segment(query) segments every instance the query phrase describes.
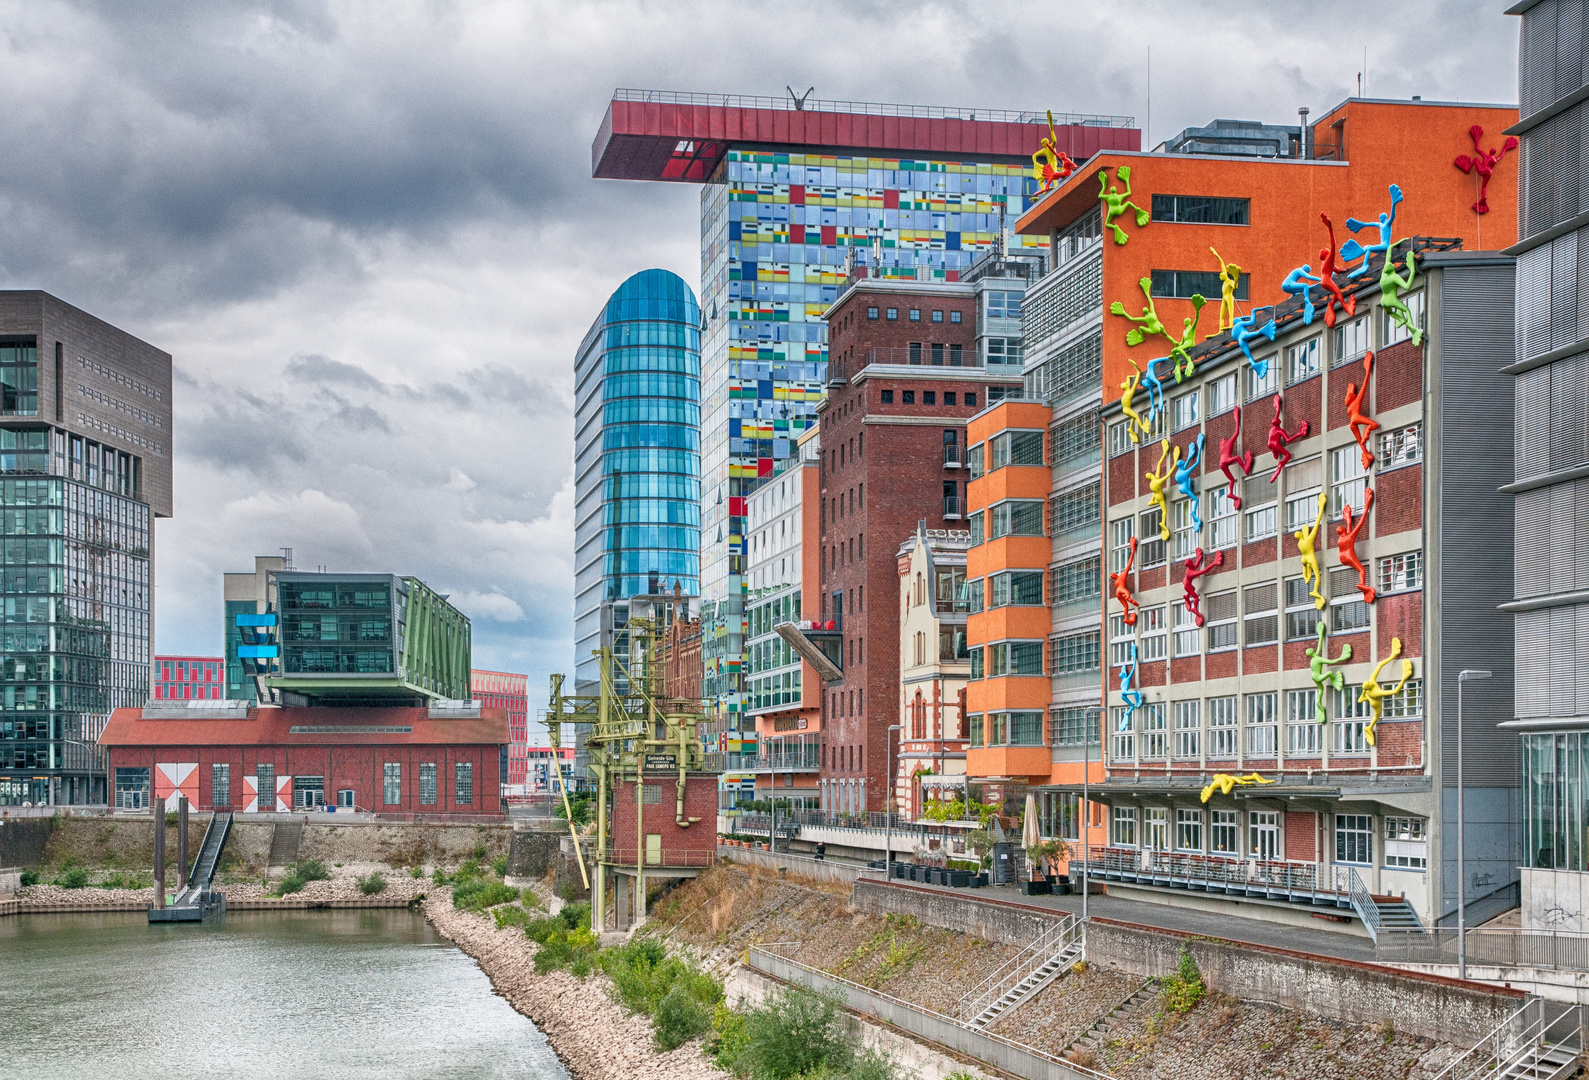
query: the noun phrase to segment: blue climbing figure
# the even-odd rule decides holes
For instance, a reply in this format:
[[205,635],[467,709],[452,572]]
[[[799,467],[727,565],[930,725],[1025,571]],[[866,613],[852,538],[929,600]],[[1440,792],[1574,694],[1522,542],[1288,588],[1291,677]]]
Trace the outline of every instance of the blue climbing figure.
[[1193,471],[1201,461],[1206,436],[1200,433],[1195,442],[1188,445],[1185,458],[1176,464],[1174,471],[1176,485],[1182,494],[1190,500],[1194,531],[1200,532],[1202,525],[1198,503],[1198,497],[1193,485]]
[[1143,380],[1150,392],[1149,432],[1151,433],[1154,422],[1164,406],[1164,396],[1162,380],[1156,374],[1156,366],[1160,363],[1169,361],[1170,357],[1165,356],[1151,360],[1144,369]]
[[[1272,343],[1277,337],[1277,328],[1272,315],[1273,308],[1255,309],[1251,314],[1234,318],[1231,330],[1232,338],[1241,349],[1259,378],[1266,378],[1269,365],[1268,359],[1258,360],[1253,357],[1250,345],[1251,340],[1264,336]],[[1259,313],[1265,310],[1271,311],[1271,317],[1264,326],[1255,328]]]
[[1304,264],[1289,272],[1282,285],[1282,292],[1302,297],[1304,308],[1303,321],[1305,325],[1311,325],[1315,312],[1315,306],[1311,298],[1310,291],[1312,286],[1321,284],[1322,279],[1312,273],[1310,264]]
[[1131,689],[1131,683],[1136,671],[1138,662],[1137,645],[1133,642],[1130,646],[1130,659],[1128,664],[1121,667],[1119,676],[1120,692],[1127,709],[1121,720],[1120,731],[1127,732],[1131,731],[1135,712],[1144,706],[1144,698],[1140,689]]
[[1346,275],[1349,281],[1359,278],[1368,272],[1374,253],[1387,254],[1392,242],[1391,236],[1398,205],[1404,199],[1400,186],[1392,183],[1389,187],[1391,206],[1389,214],[1380,213],[1375,221],[1361,221],[1354,218],[1347,218],[1346,227],[1355,233],[1367,228],[1378,228],[1379,242],[1367,246],[1360,244],[1356,238],[1348,239],[1340,251],[1342,262],[1348,262],[1361,257],[1362,263]]

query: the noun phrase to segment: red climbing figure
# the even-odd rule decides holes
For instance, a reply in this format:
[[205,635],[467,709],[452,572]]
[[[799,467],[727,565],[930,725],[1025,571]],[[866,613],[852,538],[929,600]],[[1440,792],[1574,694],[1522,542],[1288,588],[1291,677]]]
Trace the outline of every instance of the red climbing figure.
[[1370,437],[1380,426],[1377,422],[1365,415],[1362,409],[1367,396],[1369,379],[1372,375],[1374,355],[1370,349],[1364,355],[1364,382],[1360,391],[1355,383],[1349,383],[1345,398],[1348,417],[1348,426],[1360,449],[1362,464],[1365,470],[1371,468],[1376,458],[1370,448]]
[[1288,443],[1307,437],[1309,430],[1309,423],[1304,419],[1295,433],[1289,434],[1284,430],[1282,419],[1283,396],[1277,393],[1274,398],[1275,413],[1268,436],[1267,445],[1276,458],[1276,467],[1270,478],[1272,484],[1277,481],[1282,469],[1292,460],[1292,455],[1287,448]]
[[1139,543],[1137,537],[1132,537],[1129,546],[1129,553],[1127,563],[1119,573],[1111,573],[1110,578],[1113,583],[1115,595],[1122,605],[1124,612],[1122,622],[1129,627],[1135,624],[1138,616],[1134,608],[1140,606],[1140,602],[1134,599],[1130,592],[1128,580]]
[[1348,503],[1342,507],[1343,525],[1336,526],[1335,530],[1338,540],[1338,546],[1343,564],[1353,567],[1358,573],[1357,587],[1362,594],[1366,603],[1373,604],[1377,596],[1377,590],[1367,583],[1367,570],[1355,552],[1355,544],[1373,504],[1374,494],[1373,489],[1365,489],[1363,511],[1354,524],[1352,506]]
[[1348,317],[1355,316],[1356,294],[1345,295],[1333,277],[1338,271],[1336,264],[1336,246],[1332,220],[1322,212],[1320,216],[1329,233],[1329,246],[1321,250],[1319,256],[1321,263],[1320,274],[1321,286],[1325,293],[1324,308],[1324,320],[1327,327],[1334,327],[1336,319],[1335,311],[1337,306],[1344,310]]
[[1468,130],[1477,156],[1459,155],[1454,161],[1454,166],[1467,175],[1476,172],[1480,180],[1480,192],[1478,201],[1471,206],[1478,215],[1490,212],[1487,202],[1487,186],[1493,174],[1494,167],[1499,164],[1508,152],[1518,147],[1519,143],[1515,136],[1509,136],[1498,151],[1485,151],[1480,146],[1480,140],[1483,136],[1483,126],[1475,125]]
[[1249,451],[1238,455],[1235,449],[1240,440],[1242,412],[1239,406],[1234,409],[1235,425],[1233,432],[1229,437],[1220,440],[1220,468],[1228,482],[1228,495],[1235,509],[1240,511],[1242,503],[1237,491],[1237,482],[1232,473],[1231,466],[1239,464],[1245,476],[1251,476],[1254,454]]
[[1197,547],[1193,556],[1184,562],[1185,571],[1183,585],[1184,591],[1183,602],[1186,609],[1193,617],[1198,628],[1204,626],[1205,618],[1199,607],[1199,597],[1194,584],[1197,578],[1212,572],[1223,564],[1223,551],[1216,552],[1214,558],[1205,565],[1203,548]]

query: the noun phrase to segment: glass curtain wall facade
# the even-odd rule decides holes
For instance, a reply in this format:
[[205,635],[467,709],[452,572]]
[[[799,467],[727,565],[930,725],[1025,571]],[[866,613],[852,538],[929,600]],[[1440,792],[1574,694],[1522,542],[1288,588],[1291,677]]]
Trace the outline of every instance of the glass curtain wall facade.
[[[1029,166],[729,150],[702,192],[702,302],[707,321],[701,357],[703,383],[701,549],[704,694],[722,713],[745,715],[746,499],[780,462],[795,454],[794,440],[813,423],[827,383],[827,326],[822,316],[853,266],[875,267],[879,277],[956,282],[978,255],[997,247],[1005,225],[1023,213],[1034,185]],[[1016,236],[1009,239],[1010,248],[1040,247],[1040,240]]]
[[576,686],[579,693],[594,693],[600,672],[592,652],[605,643],[626,652],[627,599],[643,594],[672,591],[675,582],[687,597],[699,594],[700,506],[700,310],[693,292],[678,275],[654,268],[632,276],[616,290],[584,339],[576,360]]

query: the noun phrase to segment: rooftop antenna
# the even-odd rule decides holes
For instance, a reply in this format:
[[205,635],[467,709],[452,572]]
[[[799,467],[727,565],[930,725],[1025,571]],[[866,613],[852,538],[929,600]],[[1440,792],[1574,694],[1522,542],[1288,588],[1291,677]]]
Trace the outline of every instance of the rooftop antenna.
[[1146,103],[1144,125],[1142,136],[1144,146],[1150,153],[1152,148],[1151,139],[1151,48],[1150,44],[1147,48],[1145,76],[1146,80]]
[[283,547],[279,550],[283,551],[284,565],[285,569],[289,570],[293,569],[293,547]]
[[814,90],[814,86],[808,87],[808,90],[802,95],[796,95],[791,86],[786,84],[786,88],[794,105],[795,111],[804,111],[806,101]]

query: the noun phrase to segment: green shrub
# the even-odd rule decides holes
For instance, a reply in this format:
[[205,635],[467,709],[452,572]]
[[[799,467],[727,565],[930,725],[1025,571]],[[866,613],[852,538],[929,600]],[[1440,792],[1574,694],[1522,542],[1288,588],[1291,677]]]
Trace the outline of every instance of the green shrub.
[[57,886],[69,889],[81,889],[89,884],[89,874],[87,870],[81,867],[73,867],[66,870],[55,878],[53,883]]
[[478,912],[497,905],[516,901],[520,894],[518,889],[498,883],[475,880],[468,880],[461,884],[454,885],[452,895],[454,907],[461,910]]
[[472,859],[477,863],[486,858],[488,848],[484,842],[478,842],[472,850]]
[[421,879],[425,876],[421,866],[416,865],[410,867],[409,870],[410,877],[414,879]]
[[547,935],[535,957],[535,968],[538,974],[566,969],[581,979],[589,974],[597,959],[598,937],[587,929],[570,929],[559,927]]
[[438,865],[433,871],[431,876],[434,883],[438,885],[446,885],[449,881],[449,877],[445,870]]
[[733,1072],[761,1080],[787,1080],[824,1070],[829,1074],[848,1072],[857,1059],[855,1040],[846,1029],[839,1001],[801,988],[786,987],[744,1015],[743,1043],[726,1066]]
[[660,942],[642,938],[603,952],[601,959],[603,969],[613,981],[616,996],[630,1011],[656,1017],[661,1031],[663,1002],[677,990],[701,1007],[691,1012],[678,1002],[669,1007],[673,1015],[671,1032],[675,1034],[693,1025],[690,1031],[677,1037],[658,1035],[659,1043],[670,1041],[669,1049],[694,1036],[705,1032],[710,1025],[711,1007],[722,1001],[723,991],[718,982],[678,957],[669,957]]
[[360,876],[356,879],[360,892],[366,896],[378,894],[386,889],[387,883],[383,873],[375,871],[367,875]]
[[505,877],[508,864],[508,855],[501,855],[491,861],[490,866],[493,873],[498,877]]
[[563,922],[564,926],[571,929],[583,927],[589,927],[591,920],[591,904],[587,900],[571,903],[567,903],[561,908],[557,917]]
[[1198,1003],[1205,996],[1206,990],[1199,970],[1189,953],[1183,950],[1177,974],[1165,978],[1161,992],[1166,1010],[1175,1014],[1185,1013]]
[[710,1030],[712,1026],[712,1012],[710,1006],[695,997],[682,981],[676,983],[659,1002],[655,1014],[654,1042],[657,1050],[665,1052],[671,1051],[685,1042]]
[[301,890],[311,881],[329,880],[330,874],[324,863],[315,859],[303,859],[287,865],[286,872],[279,886],[279,895],[286,896]]
[[712,1019],[712,1032],[706,1043],[706,1051],[718,1067],[726,1071],[735,1072],[738,1068],[738,1062],[748,1044],[745,1014],[730,1009],[725,1003],[719,1003],[714,1009]]
[[503,928],[511,926],[526,927],[535,917],[521,904],[500,905],[490,910],[497,928]]
[[477,859],[471,858],[463,863],[458,869],[449,876],[451,883],[458,884],[483,879],[485,875],[485,870]]
[[[571,819],[573,826],[580,827],[589,824],[592,818],[593,802],[591,796],[583,796],[575,797],[569,796],[569,808],[572,812]],[[566,820],[570,820],[570,815],[560,800],[554,804],[552,812],[555,817]]]
[[150,887],[153,879],[134,873],[117,872],[107,876],[97,883],[98,887],[105,889],[138,889]]
[[20,876],[20,884],[25,887],[29,886],[36,885],[40,882],[40,873],[36,870],[28,870],[22,872]]

